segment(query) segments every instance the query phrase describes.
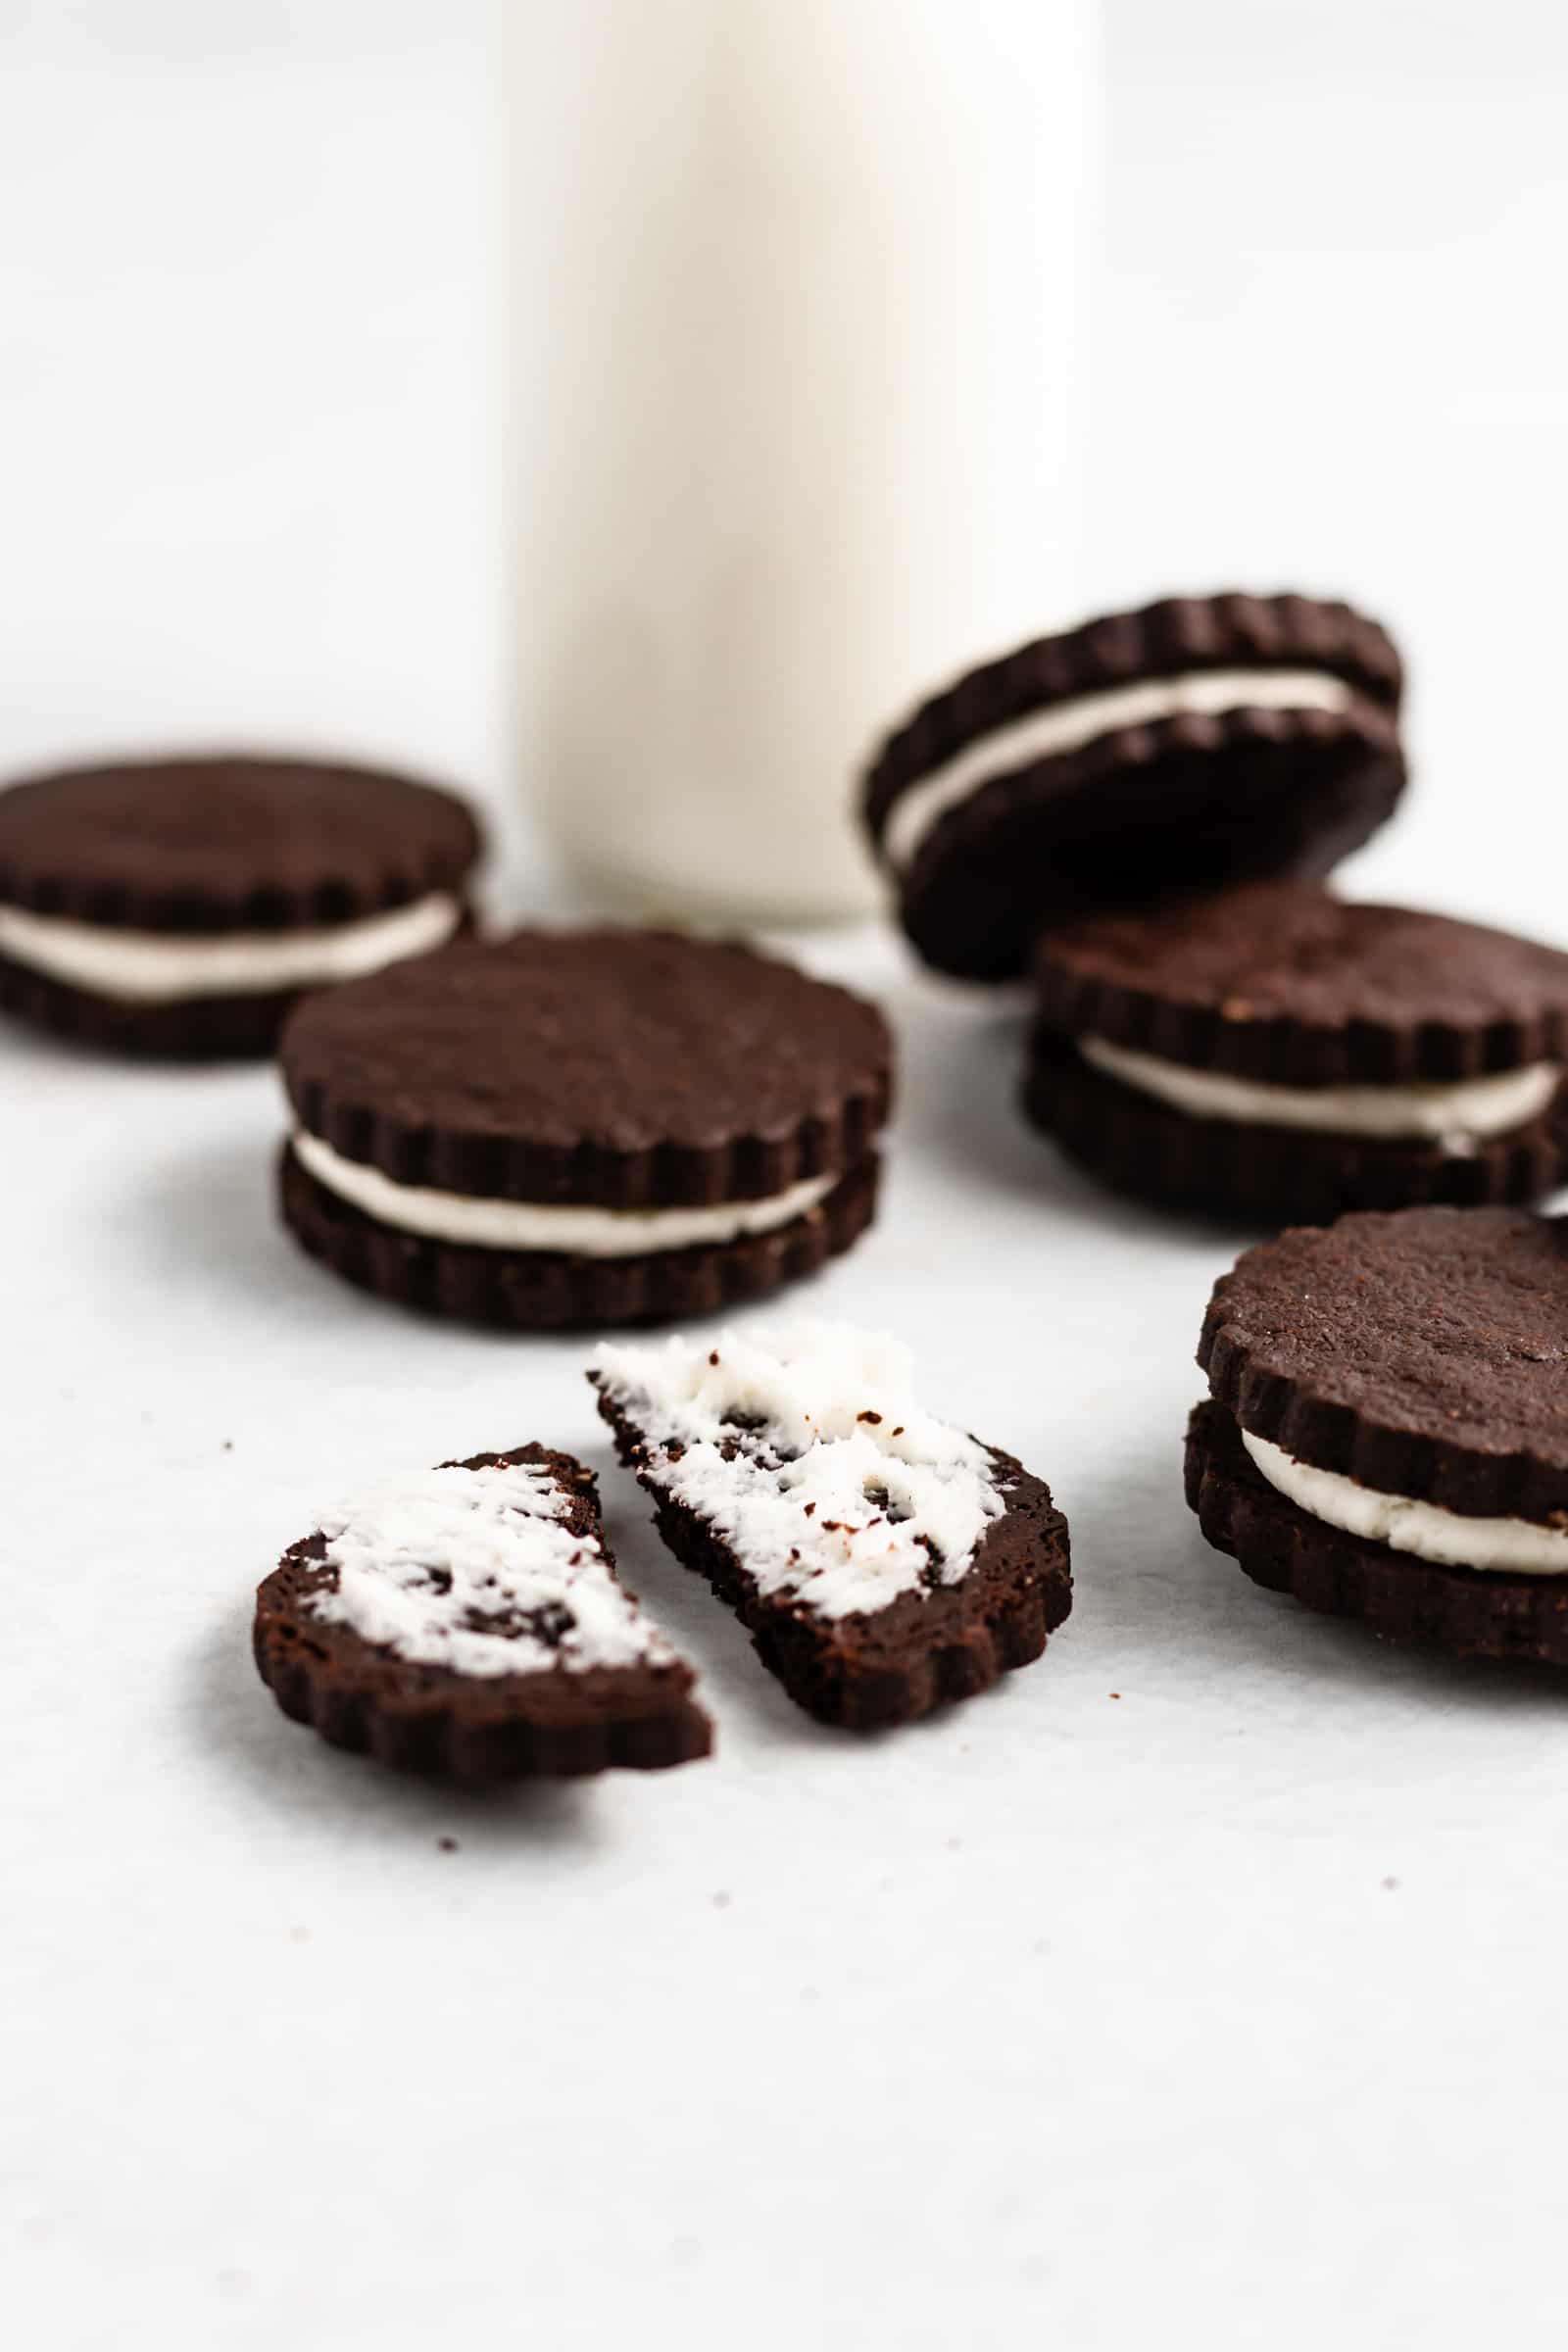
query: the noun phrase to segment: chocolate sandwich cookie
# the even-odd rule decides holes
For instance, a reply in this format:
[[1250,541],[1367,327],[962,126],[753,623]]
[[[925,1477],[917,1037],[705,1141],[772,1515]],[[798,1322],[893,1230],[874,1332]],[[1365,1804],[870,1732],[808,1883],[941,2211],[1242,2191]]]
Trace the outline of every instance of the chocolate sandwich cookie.
[[593,1475],[570,1456],[532,1445],[508,1453],[484,1454],[381,1488],[327,1514],[318,1532],[294,1545],[259,1589],[253,1638],[257,1666],[283,1712],[339,1745],[402,1768],[477,1783],[534,1775],[577,1776],[616,1766],[655,1770],[708,1754],[712,1727],[691,1695],[694,1676],[619,1583],[602,1526]]
[[999,981],[1023,973],[1033,940],[1050,925],[1101,911],[1122,911],[1263,877],[1320,878],[1388,819],[1405,783],[1398,729],[1401,662],[1386,631],[1347,606],[1302,596],[1178,597],[1038,641],[971,672],[924,704],[879,750],[863,785],[863,811],[874,849],[895,886],[904,928],[926,960],[956,975]]
[[1433,1642],[1455,1651],[1568,1663],[1568,1222],[1517,1210],[1431,1208],[1348,1216],[1327,1229],[1292,1231],[1248,1252],[1214,1290],[1198,1353],[1213,1394],[1191,1417],[1187,1457],[1188,1496],[1207,1539],[1259,1583],[1325,1612],[1358,1618],[1383,1637]]
[[302,992],[354,977],[443,945],[467,924],[467,888],[481,847],[474,817],[458,798],[427,784],[363,767],[295,760],[202,755],[67,770],[0,792],[0,1007],[97,1046],[153,1055],[213,1056],[270,1054],[287,1010]]
[[466,944],[318,998],[298,1010],[284,1035],[280,1060],[297,1126],[283,1159],[283,1215],[306,1248],[354,1284],[437,1314],[520,1329],[619,1325],[695,1315],[770,1292],[851,1246],[872,1218],[877,1183],[876,1138],[890,1108],[891,1040],[879,1011],[852,995],[744,949],[651,932],[524,933],[495,945]]
[[1052,932],[1038,948],[1039,1015],[1023,1096],[1028,1116],[1104,1182],[1162,1204],[1268,1224],[1329,1221],[1348,1209],[1534,1201],[1568,1174],[1568,955],[1511,935],[1409,909],[1344,903],[1307,886],[1268,885],[1142,916],[1102,918]]
[[904,1351],[838,1326],[809,1324],[761,1337],[726,1331],[713,1340],[676,1338],[660,1347],[599,1348],[591,1376],[622,1455],[654,1499],[660,1533],[676,1557],[703,1576],[750,1628],[759,1656],[805,1711],[826,1723],[861,1731],[906,1722],[992,1686],[1004,1671],[1035,1660],[1072,1606],[1068,1529],[1046,1485],[1009,1456],[930,1416],[913,1399]]

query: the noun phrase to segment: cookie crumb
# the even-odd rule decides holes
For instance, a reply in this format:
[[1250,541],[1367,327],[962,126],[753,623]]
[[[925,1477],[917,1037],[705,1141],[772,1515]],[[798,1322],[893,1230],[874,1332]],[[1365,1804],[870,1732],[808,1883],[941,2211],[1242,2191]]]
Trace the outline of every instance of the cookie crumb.
[[1118,1691],[1112,1691],[1108,1693],[1108,1697],[1112,1700],[1120,1700],[1122,1694]]

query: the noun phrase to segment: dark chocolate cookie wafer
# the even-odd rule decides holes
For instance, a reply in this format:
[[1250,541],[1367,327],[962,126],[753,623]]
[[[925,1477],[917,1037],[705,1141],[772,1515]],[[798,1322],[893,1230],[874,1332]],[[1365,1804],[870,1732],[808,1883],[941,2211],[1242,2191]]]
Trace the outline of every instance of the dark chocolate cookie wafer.
[[338,763],[233,756],[190,756],[68,771],[18,784],[0,794],[0,1007],[93,1044],[137,1054],[179,1055],[256,1054],[270,1052],[285,1014],[303,992],[368,972],[442,945],[468,926],[467,891],[481,845],[473,815],[451,794],[402,776]]
[[865,780],[862,808],[875,850],[896,885],[903,924],[926,960],[957,975],[997,981],[1024,971],[1032,942],[1044,928],[1097,911],[1135,908],[1261,877],[1320,878],[1388,819],[1405,782],[1398,731],[1401,662],[1386,631],[1347,606],[1302,596],[1176,598],[1037,641],[972,672],[923,705],[880,749]]
[[1421,1561],[1335,1527],[1300,1510],[1262,1477],[1248,1454],[1235,1419],[1212,1399],[1193,1409],[1185,1453],[1187,1498],[1209,1544],[1233,1557],[1253,1582],[1321,1613],[1358,1620],[1381,1639],[1442,1647],[1456,1653],[1568,1665],[1568,1576],[1487,1574]]
[[1462,1651],[1568,1662],[1568,1418],[1562,1409],[1568,1351],[1568,1222],[1515,1210],[1432,1208],[1346,1217],[1329,1229],[1291,1232],[1247,1253],[1214,1290],[1199,1350],[1214,1398],[1195,1413],[1189,1435],[1188,1494],[1208,1539],[1259,1582],[1394,1637],[1429,1640]]
[[1539,1200],[1568,1175],[1568,956],[1529,940],[1416,910],[1344,903],[1308,886],[1266,885],[1142,915],[1099,918],[1051,933],[1038,948],[1039,1015],[1023,1096],[1029,1117],[1106,1183],[1163,1204],[1269,1224],[1329,1221],[1348,1210],[1440,1203],[1477,1205]]
[[592,1376],[621,1453],[655,1500],[659,1531],[675,1555],[705,1578],[750,1629],[759,1655],[802,1708],[826,1723],[862,1731],[913,1720],[945,1702],[971,1696],[1039,1655],[1071,1607],[1068,1529],[1046,1485],[1010,1457],[935,1419],[912,1402],[901,1353],[835,1326],[809,1325],[760,1338],[725,1331],[712,1342],[675,1340],[659,1348],[600,1348]]
[[254,1634],[256,1664],[283,1711],[336,1744],[402,1768],[477,1783],[531,1775],[578,1776],[616,1766],[655,1770],[708,1754],[711,1725],[691,1696],[694,1677],[618,1582],[602,1527],[593,1476],[571,1457],[532,1445],[505,1454],[483,1454],[373,1493],[329,1515],[316,1534],[294,1545],[259,1590]]
[[870,1221],[876,1194],[876,1138],[890,1107],[892,1044],[880,1013],[859,999],[747,950],[649,932],[525,933],[494,946],[462,946],[304,1005],[286,1031],[280,1058],[297,1125],[284,1158],[283,1215],[307,1248],[355,1284],[436,1313],[525,1330],[671,1320],[768,1293],[847,1248]]

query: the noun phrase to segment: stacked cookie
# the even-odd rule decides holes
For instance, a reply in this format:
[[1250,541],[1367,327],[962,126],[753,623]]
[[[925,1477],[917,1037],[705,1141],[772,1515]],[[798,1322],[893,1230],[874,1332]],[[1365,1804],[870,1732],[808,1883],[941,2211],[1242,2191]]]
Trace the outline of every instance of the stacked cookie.
[[1027,1117],[1098,1180],[1162,1207],[1294,1229],[1250,1251],[1216,1288],[1199,1350],[1214,1394],[1191,1418],[1186,1478],[1204,1536],[1261,1584],[1393,1637],[1568,1664],[1568,1466],[1561,1372],[1568,1353],[1568,1226],[1524,1209],[1568,1179],[1568,955],[1515,936],[1409,908],[1345,903],[1321,886],[1333,865],[1390,816],[1402,792],[1401,662],[1386,632],[1345,607],[1281,596],[1175,600],[1025,647],[929,701],[882,746],[864,784],[863,812],[912,944],[939,970],[992,982],[1032,974],[1037,1005],[1021,1101]]
[[1162,1205],[1268,1225],[1424,1202],[1524,1202],[1541,1199],[1568,1175],[1568,956],[1535,943],[1409,909],[1343,904],[1317,885],[1393,812],[1405,783],[1398,726],[1402,666],[1388,633],[1348,607],[1290,596],[1168,600],[1025,648],[929,701],[883,745],[864,783],[864,814],[912,943],[943,971],[991,981],[1033,973],[1038,1009],[1022,1098],[1027,1116],[1099,1179]]
[[244,756],[195,756],[75,769],[15,783],[0,794],[0,1008],[97,1047],[144,1055],[212,1057],[270,1054],[289,1008],[304,992],[356,977],[435,948],[466,928],[481,836],[469,808],[453,795],[411,778],[348,764]]
[[1354,1618],[1386,1638],[1429,1642],[1458,1652],[1568,1664],[1568,1416],[1563,1412],[1568,1347],[1568,1222],[1514,1209],[1429,1209],[1347,1216],[1328,1229],[1298,1229],[1248,1252],[1213,1291],[1198,1353],[1213,1395],[1192,1414],[1187,1449],[1187,1495],[1206,1538],[1258,1583],[1323,1612]]
[[1563,1181],[1568,1144],[1563,1086],[1568,1054],[1568,956],[1508,935],[1406,908],[1344,903],[1310,887],[1271,884],[1145,915],[1107,917],[1048,933],[1037,950],[1038,1015],[1023,1097],[1029,1117],[1105,1183],[1165,1205],[1217,1212],[1254,1225],[1329,1221],[1345,1211],[1442,1201],[1457,1204],[1536,1200]]
[[280,1063],[296,1124],[281,1163],[283,1215],[305,1248],[348,1282],[442,1316],[523,1330],[626,1325],[691,1316],[767,1295],[850,1248],[874,1215],[879,1137],[891,1104],[893,1048],[881,1013],[860,999],[747,950],[649,931],[527,932],[496,944],[465,944],[314,999],[298,1010],[283,1037]]

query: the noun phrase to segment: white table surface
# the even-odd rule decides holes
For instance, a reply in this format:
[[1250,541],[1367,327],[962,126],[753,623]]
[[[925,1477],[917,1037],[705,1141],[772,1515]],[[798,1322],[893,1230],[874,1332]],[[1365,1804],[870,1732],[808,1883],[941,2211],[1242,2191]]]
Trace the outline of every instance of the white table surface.
[[[1523,2317],[1556,2279],[1557,2168],[1530,2163],[1568,2089],[1559,2034],[1563,1696],[1554,1680],[1399,1656],[1260,1593],[1201,1543],[1180,1497],[1179,1453],[1202,1301],[1236,1241],[1105,1205],[1012,1116],[1016,1025],[902,977],[889,990],[906,1051],[906,1099],[880,1225],[799,1304],[901,1332],[920,1352],[931,1401],[1049,1475],[1072,1522],[1078,1605],[1044,1660],[984,1699],[908,1732],[858,1741],[812,1727],[759,1667],[736,1624],[656,1544],[634,1487],[611,1467],[574,1341],[526,1343],[421,1324],[341,1287],[294,1251],[270,1209],[279,1098],[267,1070],[149,1075],[6,1038],[0,1059],[9,1176],[8,1687],[0,1747],[10,1796],[7,2107],[23,2132],[22,2253],[40,2343],[189,2345],[414,2345],[466,2332],[574,2347],[639,2325],[659,2343],[938,2345],[1127,2342],[1180,2302],[1216,2298],[1234,2341],[1306,2342],[1351,2307],[1365,2343]],[[719,1729],[715,1760],[666,1776],[476,1800],[404,1785],[283,1721],[247,1657],[250,1589],[325,1499],[368,1475],[539,1436],[600,1464],[624,1573],[695,1659]]]
[[[574,1343],[511,1341],[417,1323],[339,1286],[293,1250],[269,1205],[281,1106],[266,1069],[151,1073],[3,1036],[6,1669],[1,1724],[0,2139],[6,2258],[28,2352],[514,2344],[916,2348],[1537,2344],[1561,2335],[1565,1712],[1556,1680],[1397,1654],[1258,1592],[1200,1540],[1180,1498],[1180,1448],[1203,1299],[1240,1241],[1100,1200],[1014,1118],[1016,1018],[923,981],[876,939],[808,949],[886,993],[905,1050],[905,1094],[881,1222],[795,1304],[895,1329],[918,1349],[930,1400],[1047,1474],[1073,1522],[1078,1605],[1043,1662],[946,1719],[863,1742],[814,1729],[759,1668],[739,1628],[656,1544],[635,1490],[609,1466]],[[1232,575],[1357,588],[1403,624],[1416,652],[1419,782],[1406,816],[1348,878],[1568,934],[1561,890],[1559,371],[1538,265],[1560,248],[1562,61],[1544,15],[1507,8],[1486,76],[1448,42],[1425,79],[1362,9],[1281,10],[1339,25],[1291,49],[1288,74],[1214,67],[1265,11],[1114,8],[1115,177],[1086,589],[1096,597]],[[331,344],[332,425],[236,472],[200,437],[189,498],[125,497],[70,363],[93,337],[95,248],[57,220],[74,180],[52,136],[99,67],[26,54],[5,185],[44,192],[6,310],[5,446],[16,482],[0,665],[7,761],[188,717],[370,735],[494,784],[500,729],[486,621],[496,527],[484,484],[478,84],[435,36],[387,65],[426,172],[407,210],[424,294],[385,283],[367,314],[372,356]],[[539,1436],[599,1463],[625,1573],[697,1661],[720,1738],[710,1765],[478,1801],[401,1783],[328,1749],[276,1713],[246,1654],[250,1591],[322,1501],[370,1474]],[[314,185],[342,238],[309,299],[325,333],[331,278],[356,255],[382,111],[368,100],[351,164]],[[337,567],[304,615],[280,586],[324,529]],[[304,267],[311,208],[262,237],[261,271]],[[148,449],[160,386],[132,372],[130,452]],[[332,145],[314,61],[300,137]],[[270,364],[247,431],[298,391]],[[206,119],[184,91],[151,144]],[[123,132],[111,58],[94,121]],[[235,101],[220,142],[271,134]]]

